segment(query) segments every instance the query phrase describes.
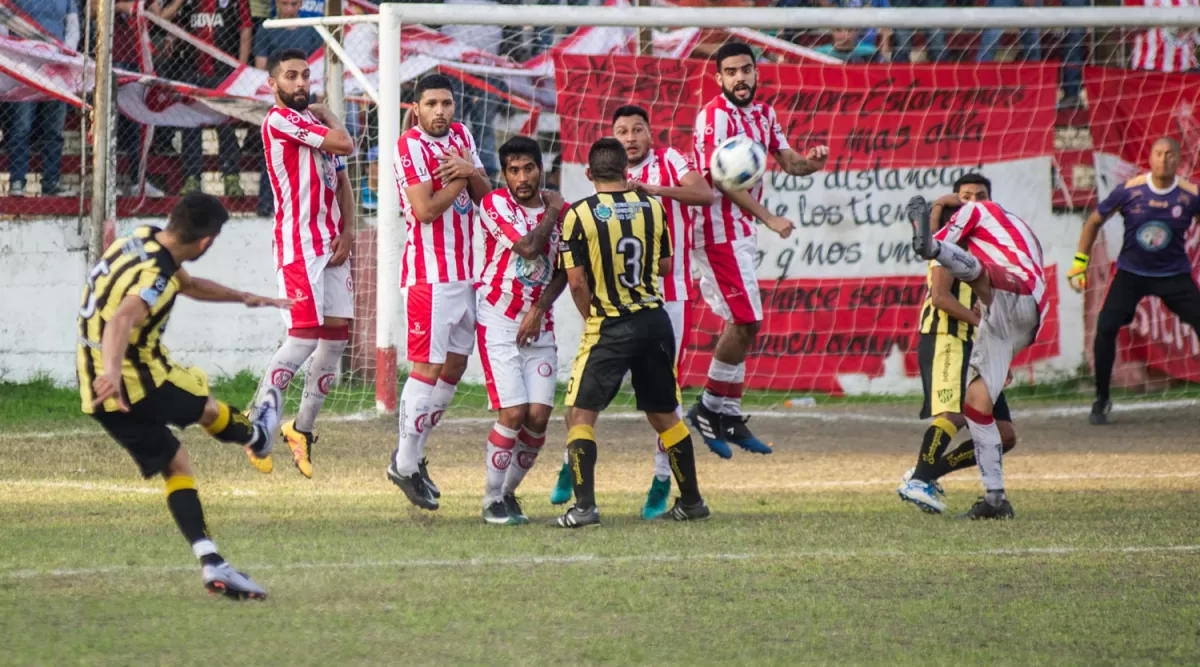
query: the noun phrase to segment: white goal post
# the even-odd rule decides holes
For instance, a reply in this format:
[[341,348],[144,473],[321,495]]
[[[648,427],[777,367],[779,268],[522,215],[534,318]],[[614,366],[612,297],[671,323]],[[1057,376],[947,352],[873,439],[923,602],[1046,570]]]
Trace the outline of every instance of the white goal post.
[[[766,8],[756,9],[537,5],[463,5],[383,3],[376,14],[267,20],[265,28],[314,26],[353,75],[361,80],[369,96],[378,103],[378,181],[376,331],[376,410],[392,413],[396,406],[397,351],[404,343],[398,275],[405,231],[401,220],[399,192],[394,184],[393,149],[401,132],[401,24],[408,23],[436,25],[539,26],[551,27],[608,26],[635,28],[667,28],[671,27],[772,29],[777,28],[832,29],[870,26],[901,29],[960,28],[1148,28],[1162,26],[1200,26],[1200,7],[1166,7],[943,8],[933,9],[867,8],[848,11],[838,8]],[[358,67],[325,27],[357,23],[378,23],[378,88],[372,88]]]

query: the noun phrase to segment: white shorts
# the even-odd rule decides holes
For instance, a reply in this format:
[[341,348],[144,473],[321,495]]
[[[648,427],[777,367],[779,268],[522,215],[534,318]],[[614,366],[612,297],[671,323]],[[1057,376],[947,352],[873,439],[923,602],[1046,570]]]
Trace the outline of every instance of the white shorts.
[[751,236],[725,243],[696,246],[692,253],[692,264],[699,277],[699,288],[704,299],[714,313],[728,322],[736,324],[745,324],[763,321],[762,306],[755,266],[757,247],[756,237]]
[[402,288],[407,329],[407,359],[411,362],[438,364],[445,364],[447,353],[453,353],[468,356],[473,352],[476,317],[475,290],[472,281],[457,281],[446,283],[422,284]]
[[284,266],[277,270],[277,279],[281,297],[296,300],[292,308],[280,311],[288,329],[316,328],[323,325],[326,317],[353,319],[353,290],[350,260],[336,267],[327,265],[333,255],[327,254],[307,261],[301,260]]
[[993,303],[984,309],[969,361],[970,373],[968,383],[978,377],[982,379],[994,404],[1004,388],[1012,362],[1016,355],[1033,343],[1039,324],[1039,310],[1037,301],[1033,296],[995,290]]
[[685,338],[687,331],[686,326],[688,302],[684,301],[670,301],[664,303],[664,307],[671,321],[675,340],[675,360],[677,372],[680,367]]
[[519,323],[493,311],[490,305],[482,301],[479,305],[479,318],[476,330],[490,407],[494,410],[528,404],[554,405],[557,377],[557,349],[553,331],[544,331],[527,346],[518,346],[517,341]]

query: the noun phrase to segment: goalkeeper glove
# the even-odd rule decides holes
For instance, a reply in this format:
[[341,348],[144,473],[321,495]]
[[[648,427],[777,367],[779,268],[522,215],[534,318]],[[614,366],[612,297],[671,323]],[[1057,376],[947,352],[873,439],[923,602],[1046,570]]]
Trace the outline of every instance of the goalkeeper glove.
[[1089,255],[1082,253],[1076,253],[1071,268],[1067,271],[1067,276],[1069,284],[1076,292],[1082,292],[1086,287],[1086,272],[1089,261]]

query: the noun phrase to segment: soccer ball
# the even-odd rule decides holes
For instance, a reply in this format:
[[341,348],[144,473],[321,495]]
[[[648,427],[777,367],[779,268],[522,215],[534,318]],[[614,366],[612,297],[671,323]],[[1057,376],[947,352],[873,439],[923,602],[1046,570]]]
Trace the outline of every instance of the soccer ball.
[[766,152],[762,145],[743,135],[738,135],[727,139],[717,146],[711,160],[710,167],[713,181],[726,191],[737,191],[749,189],[758,183],[766,170]]

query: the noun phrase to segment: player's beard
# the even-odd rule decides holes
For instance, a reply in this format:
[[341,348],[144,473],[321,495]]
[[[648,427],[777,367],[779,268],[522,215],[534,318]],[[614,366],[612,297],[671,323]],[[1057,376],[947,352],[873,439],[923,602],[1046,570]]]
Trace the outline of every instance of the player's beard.
[[520,205],[532,208],[536,207],[538,203],[537,199],[538,191],[535,186],[528,186],[527,188],[517,187],[511,188],[510,192],[512,196]]
[[282,94],[279,95],[280,100],[286,106],[294,111],[301,112],[305,110],[309,105],[309,96],[307,91],[298,91],[286,97]]
[[449,132],[451,122],[446,120],[440,128],[433,128],[433,122],[432,120],[427,128],[424,123],[421,123],[421,129],[428,135],[432,137],[438,138],[446,136]]
[[748,85],[749,95],[745,100],[739,100],[736,94],[736,90],[725,89],[722,85],[722,91],[727,100],[732,104],[738,107],[744,107],[748,106],[754,101],[756,93],[757,85]]

